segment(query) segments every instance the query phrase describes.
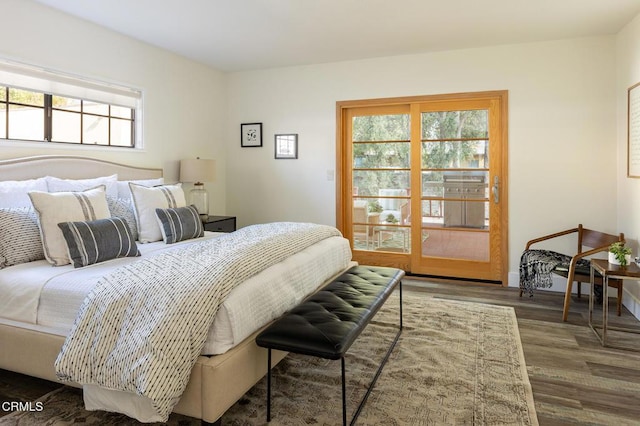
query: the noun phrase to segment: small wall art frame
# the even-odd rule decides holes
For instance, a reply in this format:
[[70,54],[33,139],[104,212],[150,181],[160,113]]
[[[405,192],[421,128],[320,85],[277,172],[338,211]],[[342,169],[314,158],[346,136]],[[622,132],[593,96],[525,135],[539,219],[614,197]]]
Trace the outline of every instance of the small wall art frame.
[[275,134],[275,159],[298,159],[298,134]]
[[241,147],[262,147],[262,123],[241,123]]

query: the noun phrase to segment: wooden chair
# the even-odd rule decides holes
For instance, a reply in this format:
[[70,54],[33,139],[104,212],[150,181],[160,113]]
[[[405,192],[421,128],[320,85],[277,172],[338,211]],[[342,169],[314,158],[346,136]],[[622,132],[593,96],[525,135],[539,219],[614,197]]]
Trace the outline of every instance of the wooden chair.
[[[572,287],[574,281],[578,283],[578,297],[581,297],[581,282],[590,282],[590,272],[589,268],[577,268],[578,260],[586,258],[598,253],[607,252],[610,245],[615,242],[624,242],[624,234],[614,235],[588,229],[579,224],[578,227],[547,235],[528,241],[524,250],[529,250],[532,245],[555,238],[576,233],[578,234],[577,248],[577,252],[572,255],[568,270],[555,268],[552,273],[567,278],[567,283],[564,302],[563,313],[563,321],[567,321],[569,308],[571,299]],[[617,288],[617,316],[621,315],[623,280],[617,279],[608,279],[609,287],[613,287]],[[594,280],[596,285],[602,285],[602,277],[596,273]],[[519,295],[522,296],[522,288]]]

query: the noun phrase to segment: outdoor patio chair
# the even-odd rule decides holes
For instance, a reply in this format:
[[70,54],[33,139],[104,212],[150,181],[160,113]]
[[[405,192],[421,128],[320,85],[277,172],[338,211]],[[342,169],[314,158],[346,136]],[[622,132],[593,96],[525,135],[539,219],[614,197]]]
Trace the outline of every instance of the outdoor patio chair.
[[369,212],[367,202],[363,200],[358,200],[354,202],[353,211],[353,235],[354,241],[364,241],[366,249],[369,250],[369,245],[373,235],[373,227],[379,223],[379,219],[380,213]]

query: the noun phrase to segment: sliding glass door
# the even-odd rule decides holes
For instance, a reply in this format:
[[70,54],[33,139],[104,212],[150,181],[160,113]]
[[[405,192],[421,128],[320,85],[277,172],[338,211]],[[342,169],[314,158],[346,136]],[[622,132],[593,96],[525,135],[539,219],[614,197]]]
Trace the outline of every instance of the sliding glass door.
[[506,204],[503,196],[506,192],[506,92],[466,94],[458,99],[454,96],[399,99],[338,102],[339,122],[338,162],[340,166],[338,222],[343,232],[352,242],[355,260],[367,264],[396,266],[415,273],[507,282],[504,278],[506,251]]

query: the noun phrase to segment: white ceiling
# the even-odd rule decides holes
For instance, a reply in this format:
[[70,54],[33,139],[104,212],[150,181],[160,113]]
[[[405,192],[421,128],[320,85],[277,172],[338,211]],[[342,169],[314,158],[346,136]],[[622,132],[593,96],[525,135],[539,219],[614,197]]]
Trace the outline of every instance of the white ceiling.
[[129,36],[206,64],[223,71],[234,71],[320,63],[496,45],[610,34],[615,34],[640,13],[640,0],[35,0],[41,3]]

